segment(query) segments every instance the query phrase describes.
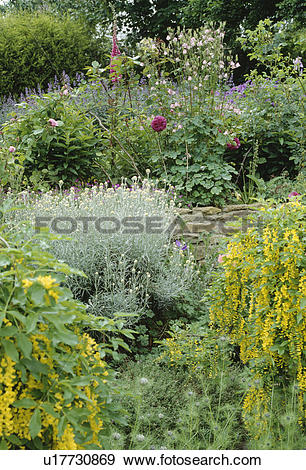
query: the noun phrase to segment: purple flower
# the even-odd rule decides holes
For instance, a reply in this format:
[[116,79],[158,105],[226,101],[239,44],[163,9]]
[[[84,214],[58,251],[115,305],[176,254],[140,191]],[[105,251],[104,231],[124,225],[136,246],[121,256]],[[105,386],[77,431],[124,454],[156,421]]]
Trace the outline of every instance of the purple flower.
[[295,191],[292,191],[288,196],[288,198],[295,197],[295,196],[299,196],[301,194]]
[[162,131],[166,128],[167,124],[166,118],[165,118],[162,116],[157,116],[152,120],[151,125],[152,129],[157,132],[161,132]]
[[16,150],[17,149],[13,146],[10,146],[8,150],[9,150],[10,153],[14,153]]
[[184,244],[184,245],[178,240],[175,241],[177,247],[182,250],[186,250],[187,248],[187,244]]

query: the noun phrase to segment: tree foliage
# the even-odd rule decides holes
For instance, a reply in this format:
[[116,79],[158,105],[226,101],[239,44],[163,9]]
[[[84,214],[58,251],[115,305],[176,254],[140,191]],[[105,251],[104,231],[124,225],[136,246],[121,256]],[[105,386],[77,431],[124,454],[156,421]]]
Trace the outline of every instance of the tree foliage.
[[69,76],[74,76],[77,72],[81,72],[87,64],[101,56],[101,45],[94,38],[83,22],[71,19],[67,16],[59,17],[46,13],[33,14],[27,12],[17,13],[0,17],[0,90],[2,95],[18,94],[24,91],[26,87],[32,89],[40,84],[42,88],[46,88],[49,82],[53,80],[55,75],[60,76],[64,69]]

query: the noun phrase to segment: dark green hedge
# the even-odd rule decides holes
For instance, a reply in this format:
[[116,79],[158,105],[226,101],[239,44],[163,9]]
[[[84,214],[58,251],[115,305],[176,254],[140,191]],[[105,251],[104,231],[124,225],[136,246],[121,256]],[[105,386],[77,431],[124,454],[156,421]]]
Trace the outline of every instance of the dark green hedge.
[[108,52],[107,47],[107,41],[99,42],[94,38],[83,23],[72,19],[67,16],[61,17],[45,13],[23,13],[11,14],[0,18],[0,96],[11,94],[18,95],[27,87],[33,88],[40,84],[43,89],[53,79],[55,75],[60,76],[64,69],[68,75],[72,76],[81,71],[94,60],[101,60],[103,55]]

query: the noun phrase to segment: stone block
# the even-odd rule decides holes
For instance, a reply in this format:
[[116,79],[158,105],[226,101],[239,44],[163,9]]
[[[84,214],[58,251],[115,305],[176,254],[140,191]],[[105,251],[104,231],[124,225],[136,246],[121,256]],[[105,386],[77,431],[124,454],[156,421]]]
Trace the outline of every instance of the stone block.
[[187,223],[186,226],[187,230],[192,233],[200,233],[206,231],[212,231],[214,228],[214,224],[211,222],[213,221],[203,221],[205,222]]
[[206,206],[208,207],[198,207],[194,208],[194,211],[201,212],[204,216],[209,215],[213,215],[221,212],[221,210],[222,209],[211,206]]
[[186,208],[178,208],[177,211],[179,215],[183,215],[192,213],[192,209]]

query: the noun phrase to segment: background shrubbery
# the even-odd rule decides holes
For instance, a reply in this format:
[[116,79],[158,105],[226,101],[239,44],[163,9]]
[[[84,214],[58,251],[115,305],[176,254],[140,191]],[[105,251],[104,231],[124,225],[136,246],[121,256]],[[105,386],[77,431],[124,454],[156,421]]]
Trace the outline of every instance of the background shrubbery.
[[56,16],[42,12],[33,14],[22,12],[0,17],[0,95],[18,95],[27,88],[35,88],[39,83],[42,88],[47,88],[48,84],[56,74],[59,78],[64,69],[70,77],[83,70],[92,60],[101,59],[104,53],[108,53],[107,42],[104,41],[104,48],[94,39],[84,23],[72,19],[67,16]]

